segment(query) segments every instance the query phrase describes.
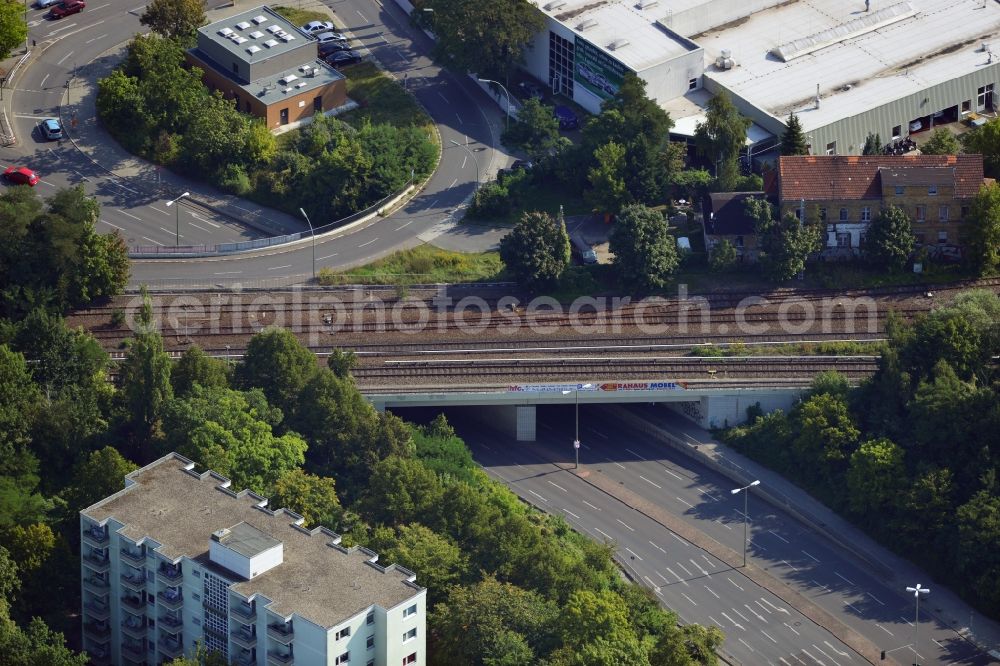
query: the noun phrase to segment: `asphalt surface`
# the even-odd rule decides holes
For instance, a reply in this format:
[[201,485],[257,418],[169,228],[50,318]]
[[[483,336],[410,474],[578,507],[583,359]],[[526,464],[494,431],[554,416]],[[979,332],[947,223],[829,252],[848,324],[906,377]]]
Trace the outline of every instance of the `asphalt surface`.
[[[615,541],[623,560],[685,621],[719,626],[727,635],[725,650],[744,664],[773,663],[860,664],[862,657],[739,573],[644,515],[551,463],[553,456],[572,463],[573,408],[538,407],[538,443],[517,443],[511,437],[466,424],[460,415],[455,418],[475,457],[487,470],[527,500],[546,511],[563,515],[578,530],[596,539]],[[929,615],[934,596],[922,602],[919,626],[914,628],[914,599],[901,589],[889,588],[878,573],[828,539],[750,494],[748,562],[774,576],[872,642],[899,663],[939,663],[988,664],[993,662],[953,631]],[[580,415],[581,466],[602,475],[659,506],[735,552],[741,552],[743,540],[743,496],[731,496],[732,482],[697,463],[609,419],[607,414],[584,410]],[[935,586],[928,576],[924,584],[933,590]]]
[[[27,165],[40,175],[39,194],[46,197],[60,187],[83,184],[88,193],[96,196],[102,207],[101,231],[120,230],[131,245],[175,245],[178,226],[181,244],[206,244],[260,237],[261,233],[237,224],[229,218],[186,206],[165,207],[166,200],[111,174],[101,166],[116,167],[113,156],[96,154],[99,165],[67,142],[46,142],[36,130],[41,119],[59,116],[60,105],[70,118],[75,108],[73,75],[83,79],[107,49],[145,30],[137,20],[146,5],[136,0],[136,6],[124,11],[120,3],[93,2],[83,12],[58,21],[46,20],[44,10],[29,9],[29,38],[37,41],[30,59],[16,78],[16,89],[7,89],[10,107],[9,116],[19,143],[0,150],[0,165]],[[473,82],[436,67],[424,54],[430,52],[431,40],[411,27],[405,14],[392,3],[385,8],[370,0],[345,0],[327,4],[363,48],[367,48],[388,72],[410,88],[438,124],[443,144],[442,161],[422,192],[394,214],[374,221],[343,236],[316,241],[316,267],[345,268],[449,234],[447,245],[456,249],[479,249],[497,242],[497,234],[488,230],[454,228],[453,219],[475,188],[477,176],[484,181],[510,158],[497,150],[502,115],[496,105]],[[256,281],[296,281],[312,274],[312,248],[307,244],[292,250],[277,249],[255,255],[213,259],[137,261],[133,266],[133,282],[168,285],[252,283]],[[174,174],[162,172],[163,181],[169,183]],[[184,191],[183,179],[178,178],[177,191]]]

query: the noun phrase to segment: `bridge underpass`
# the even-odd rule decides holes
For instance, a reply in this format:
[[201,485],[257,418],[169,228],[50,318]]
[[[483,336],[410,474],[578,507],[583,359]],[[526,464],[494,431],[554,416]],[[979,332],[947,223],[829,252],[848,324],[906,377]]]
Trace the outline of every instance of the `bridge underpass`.
[[453,388],[361,389],[379,411],[432,407],[441,408],[474,407],[477,419],[489,421],[492,426],[519,441],[535,441],[537,433],[537,410],[539,406],[627,403],[658,403],[687,417],[703,428],[725,427],[745,422],[747,408],[757,404],[766,412],[779,408],[787,411],[807,388],[802,382],[782,387],[738,388],[714,388],[690,385],[684,382],[647,380],[635,381],[590,379],[574,383],[543,383],[511,384],[504,387],[481,388],[471,387]]

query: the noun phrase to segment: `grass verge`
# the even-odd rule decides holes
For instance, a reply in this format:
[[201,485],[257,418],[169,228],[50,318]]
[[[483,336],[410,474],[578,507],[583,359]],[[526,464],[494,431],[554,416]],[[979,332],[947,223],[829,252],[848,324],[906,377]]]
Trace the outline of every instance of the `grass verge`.
[[388,285],[401,285],[431,283],[480,282],[496,281],[505,279],[505,268],[497,252],[475,253],[462,253],[444,250],[428,245],[422,245],[411,249],[400,251],[369,264],[342,272],[336,272],[323,268],[318,275],[319,283],[325,285],[350,284],[356,283]]
[[359,108],[342,114],[339,118],[352,125],[359,126],[367,120],[374,124],[384,123],[399,127],[416,126],[422,128],[437,142],[437,135],[433,130],[433,122],[412,96],[407,93],[397,82],[377,68],[375,64],[370,62],[362,62],[341,70],[347,79],[347,95],[359,104]]
[[329,21],[331,17],[327,14],[319,11],[298,9],[281,5],[273,7],[274,10],[297,26],[301,26],[311,21]]
[[880,355],[884,349],[884,342],[837,342],[801,343],[774,345],[747,345],[741,342],[735,342],[727,345],[708,345],[692,348],[687,356],[702,357],[762,356],[807,356],[812,355],[825,356]]

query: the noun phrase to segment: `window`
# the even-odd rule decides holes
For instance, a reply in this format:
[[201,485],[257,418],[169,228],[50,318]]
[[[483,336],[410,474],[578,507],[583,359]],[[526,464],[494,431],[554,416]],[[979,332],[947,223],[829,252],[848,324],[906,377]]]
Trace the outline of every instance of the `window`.
[[313,101],[313,110],[316,112],[322,112],[322,96],[316,96]]
[[690,79],[688,84],[689,86],[688,90],[695,90],[697,87],[698,82],[697,78],[693,78],[691,79]]
[[417,606],[418,605],[414,604],[403,610],[403,618],[406,618],[417,613]]
[[416,653],[412,653],[403,659],[403,666],[407,666],[409,664],[416,663]]
[[960,216],[963,220],[968,217],[970,209],[969,206],[961,206],[960,212]]
[[939,222],[949,222],[949,206],[945,205],[941,205],[943,206],[939,206]]
[[201,620],[198,618],[193,616],[192,621],[195,626],[200,626],[201,624]]
[[285,125],[289,123],[289,112],[288,108],[280,109],[279,116],[279,121],[281,125]]
[[822,221],[826,221],[827,217],[827,209],[824,207],[820,207],[819,210],[819,219]]
[[373,649],[375,645],[375,639],[374,635],[371,635],[367,637],[366,644],[366,648],[369,649]]
[[239,72],[239,67],[237,62],[232,62],[232,70],[233,72],[238,74]]
[[961,105],[961,110],[962,114],[971,112],[971,100],[964,100]]
[[826,144],[826,155],[836,155],[837,146],[836,141]]
[[410,629],[403,634],[403,641],[404,643],[411,640],[415,639],[417,631],[415,627]]
[[735,239],[735,244],[737,248],[743,248],[744,246],[744,237],[742,236],[737,236]]
[[848,209],[842,207],[839,212],[839,219],[841,222],[845,222],[849,220],[849,216]]
[[930,185],[932,186],[928,186],[928,195],[931,196],[936,196],[937,194],[937,186],[935,185]]
[[866,206],[862,208],[861,215],[861,222],[871,222],[871,208]]
[[901,186],[895,186],[895,195],[900,196],[898,195],[903,195],[905,192],[905,187]]
[[346,637],[350,636],[351,631],[349,626],[338,631],[335,636],[335,640],[340,640]]
[[895,126],[892,130],[892,138],[895,139],[901,138],[901,126]]
[[918,222],[922,222],[926,221],[926,205],[916,205],[916,219]]
[[574,94],[575,46],[574,42],[566,39],[550,31],[549,56],[549,83],[553,93],[561,93],[572,99]]
[[992,83],[979,88],[977,92],[977,111],[993,110],[993,90],[994,86]]
[[245,105],[245,112],[247,113],[251,113],[251,105],[249,101],[247,101]]
[[335,665],[344,664],[349,663],[349,652],[346,652],[335,658]]
[[796,219],[800,220],[801,222],[802,218],[802,212],[801,208],[796,207],[794,211]]
[[865,245],[866,237],[866,233],[863,232],[859,234],[859,247],[864,247]]
[[851,248],[851,233],[837,233],[836,238],[837,248]]
[[946,231],[939,231],[938,234],[938,244],[946,244],[948,241],[948,235]]
[[194,577],[199,578],[201,577],[201,572],[198,570],[193,570],[192,574],[193,572]]
[[372,612],[367,615],[366,620],[366,625],[373,625],[375,620],[375,616],[374,612]]
[[926,240],[925,235],[924,233],[916,233],[915,235],[914,233],[915,240],[918,245],[922,245],[925,244]]

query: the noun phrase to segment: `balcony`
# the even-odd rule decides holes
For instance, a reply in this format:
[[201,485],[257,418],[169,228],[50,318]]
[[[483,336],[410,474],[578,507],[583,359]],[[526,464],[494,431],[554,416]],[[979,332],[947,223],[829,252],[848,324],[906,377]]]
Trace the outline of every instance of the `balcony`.
[[109,637],[111,633],[111,627],[105,622],[84,622],[83,629],[85,635],[100,642],[105,642]]
[[168,588],[167,590],[157,594],[157,599],[160,605],[168,609],[180,609],[183,605],[183,596],[180,591],[175,590],[172,592],[169,591],[174,588]]
[[257,644],[257,637],[249,631],[241,629],[241,630],[232,631],[230,634],[230,638],[232,642],[242,648],[249,650],[255,648]]
[[184,651],[183,641],[181,639],[171,640],[161,638],[157,643],[160,655],[170,657],[177,657],[182,655]]
[[267,627],[267,633],[268,637],[286,645],[292,642],[294,635],[293,628],[289,625],[269,624]]
[[181,617],[168,614],[158,617],[159,627],[165,631],[170,633],[175,634],[181,631],[183,627],[183,621]]
[[145,662],[146,655],[145,651],[144,644],[140,643],[139,644],[123,643],[121,647],[121,655],[124,660],[128,660],[133,663],[141,664]]
[[121,599],[122,604],[127,607],[141,612],[145,611],[145,605],[140,597],[136,596],[123,596]]
[[254,624],[256,621],[256,613],[251,605],[240,602],[230,604],[229,612],[232,617],[246,624]]
[[142,552],[135,552],[123,547],[120,551],[120,558],[125,561],[134,564],[138,567],[144,567],[146,560],[146,555]]
[[293,655],[289,653],[267,652],[267,663],[274,666],[287,666],[293,664]]
[[83,578],[84,588],[93,593],[101,595],[107,594],[109,590],[109,582],[103,578],[96,576],[87,576]]
[[105,643],[100,645],[84,648],[91,663],[97,666],[110,666],[111,662],[111,657],[108,645]]
[[233,658],[233,663],[237,666],[256,666],[257,661],[252,653],[245,651]]
[[82,558],[83,564],[96,573],[104,573],[108,571],[110,566],[109,558],[105,557],[88,554]]
[[161,564],[157,569],[156,575],[160,580],[169,584],[176,584],[180,582],[182,578],[182,573],[178,565]]
[[83,607],[87,617],[99,620],[107,620],[110,616],[110,609],[106,604],[94,601],[84,603]]
[[125,621],[121,625],[123,633],[137,639],[143,639],[146,635],[148,627],[147,622],[143,619],[136,618],[135,616],[130,616],[130,619]]
[[102,528],[95,527],[83,530],[82,535],[82,540],[90,545],[100,547],[105,546],[108,541],[108,533]]
[[139,571],[126,574],[121,574],[121,580],[123,586],[138,592],[145,590],[146,586],[146,581],[144,576]]

